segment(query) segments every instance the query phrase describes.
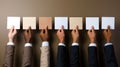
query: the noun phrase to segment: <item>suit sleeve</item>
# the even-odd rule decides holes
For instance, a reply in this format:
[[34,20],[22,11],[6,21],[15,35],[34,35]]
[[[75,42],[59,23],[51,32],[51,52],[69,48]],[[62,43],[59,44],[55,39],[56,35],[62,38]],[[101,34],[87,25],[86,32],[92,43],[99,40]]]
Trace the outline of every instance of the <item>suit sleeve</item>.
[[40,63],[40,67],[49,67],[50,57],[49,59],[50,56],[50,52],[49,54],[50,50],[49,52],[49,46],[42,46],[41,49],[41,58]]
[[97,58],[97,48],[93,46],[92,46],[88,48],[88,61],[89,67],[98,67]]
[[58,46],[57,61],[57,67],[67,67],[67,66],[66,63],[67,65],[66,56],[66,47],[64,46]]
[[105,51],[105,58],[107,67],[118,67],[115,55],[113,46],[111,45],[107,46],[104,47]]
[[31,67],[32,54],[32,47],[28,46],[26,47],[24,47],[24,52],[23,61],[23,65],[22,63],[23,66],[21,67]]
[[71,48],[70,61],[70,67],[79,67],[79,46],[72,46]]
[[5,62],[4,67],[13,67],[14,54],[14,46],[12,45],[8,45],[7,44],[6,49]]

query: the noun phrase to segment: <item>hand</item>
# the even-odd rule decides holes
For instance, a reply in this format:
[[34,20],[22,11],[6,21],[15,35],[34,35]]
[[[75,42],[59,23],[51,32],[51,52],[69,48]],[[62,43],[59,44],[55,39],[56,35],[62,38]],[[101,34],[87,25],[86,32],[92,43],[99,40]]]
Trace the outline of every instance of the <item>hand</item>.
[[57,36],[59,40],[60,43],[64,43],[64,38],[65,36],[63,28],[64,30],[64,26],[62,26],[61,29],[60,28],[57,32]]
[[111,35],[110,25],[109,27],[108,25],[108,29],[104,30],[103,33],[104,36],[107,43],[109,43],[111,38],[112,33]]
[[13,40],[16,34],[17,34],[17,30],[13,28],[15,27],[13,26],[9,31],[8,35],[9,41],[9,42],[13,42]]
[[42,41],[48,41],[49,36],[48,35],[48,27],[47,25],[46,29],[42,29],[41,34],[40,32],[40,36]]
[[96,34],[94,30],[94,27],[92,25],[92,29],[88,31],[88,35],[91,43],[94,43],[95,41]]
[[26,43],[29,43],[31,38],[31,27],[29,27],[29,29],[24,31],[24,36]]
[[73,43],[77,43],[79,38],[78,26],[76,26],[76,29],[73,29],[71,35],[72,33]]

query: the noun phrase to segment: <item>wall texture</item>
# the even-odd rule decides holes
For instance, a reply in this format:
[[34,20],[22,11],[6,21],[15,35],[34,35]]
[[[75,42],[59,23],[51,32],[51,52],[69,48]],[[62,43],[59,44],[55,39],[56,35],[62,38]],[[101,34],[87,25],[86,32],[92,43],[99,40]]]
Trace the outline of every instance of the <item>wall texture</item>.
[[[52,16],[50,17],[59,16],[80,16],[84,17],[89,16],[99,16],[97,17],[106,16],[112,16],[116,17],[116,29],[112,31],[112,40],[115,50],[115,52],[119,66],[120,67],[120,58],[119,60],[120,55],[119,51],[120,51],[120,14],[120,0],[0,0],[0,67],[2,67],[2,66],[4,62],[4,57],[6,42],[7,44],[8,40],[7,36],[8,30],[6,29],[7,23],[6,24],[7,16],[22,16],[20,17],[27,16],[33,16],[37,17],[42,16]],[[23,30],[19,30],[15,40],[15,59],[14,66],[17,67],[21,67],[22,61],[23,51],[24,43]],[[82,67],[87,67],[88,62],[87,53],[88,43],[89,43],[87,35],[87,31],[83,30],[81,31],[80,32],[80,62]],[[40,59],[40,51],[41,41],[39,37],[39,33],[40,31],[38,29],[39,28],[37,24],[37,29],[38,30],[33,31],[33,39],[32,37],[33,43],[32,41],[33,47],[33,67],[39,67]],[[57,50],[57,46],[58,42],[56,36],[56,32],[57,31],[53,30],[49,32],[51,36],[50,44],[51,48],[51,67],[55,67],[56,63]],[[97,35],[98,54],[99,64],[100,67],[105,67],[104,60],[103,47],[104,41],[102,35],[102,30],[98,31],[96,31]],[[68,50],[70,49],[71,42],[72,44],[70,33],[72,31],[66,31],[66,35]],[[37,23],[38,23],[38,17],[37,19]],[[84,25],[85,27],[85,22]]]

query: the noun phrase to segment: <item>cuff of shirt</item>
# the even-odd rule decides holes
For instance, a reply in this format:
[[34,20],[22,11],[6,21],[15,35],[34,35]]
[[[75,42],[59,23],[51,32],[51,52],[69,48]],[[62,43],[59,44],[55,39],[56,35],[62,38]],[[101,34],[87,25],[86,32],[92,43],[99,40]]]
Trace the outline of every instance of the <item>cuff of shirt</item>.
[[103,46],[108,46],[112,45],[112,43],[107,43]]
[[12,42],[8,42],[7,45],[11,45],[14,46],[14,43]]
[[30,46],[31,48],[32,46],[32,44],[30,43],[26,43],[25,46],[26,47]]
[[96,47],[96,43],[91,43],[90,42],[89,47],[95,46],[93,47]]
[[48,41],[43,41],[42,44],[42,46],[49,46],[49,45]]
[[77,43],[72,43],[72,46],[79,46],[79,44]]
[[65,44],[64,43],[60,43],[57,45],[61,46],[65,46]]

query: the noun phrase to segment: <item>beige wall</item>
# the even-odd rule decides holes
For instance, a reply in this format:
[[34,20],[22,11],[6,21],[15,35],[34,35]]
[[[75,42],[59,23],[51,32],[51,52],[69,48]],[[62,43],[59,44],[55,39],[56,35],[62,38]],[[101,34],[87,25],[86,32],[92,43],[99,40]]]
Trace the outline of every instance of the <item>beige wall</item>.
[[[22,16],[20,17],[27,16],[37,16],[35,17],[44,16],[53,16],[51,17],[58,16],[80,16],[84,17],[89,16],[100,16],[98,17],[105,16],[115,16],[116,18],[116,28],[113,32],[112,30],[113,35],[112,40],[113,43],[115,48],[115,52],[119,66],[120,67],[120,58],[119,60],[120,54],[119,55],[120,47],[120,9],[120,1],[118,0],[0,0],[0,67],[2,67],[2,66],[4,59],[5,46],[8,41],[7,35],[8,31],[6,28],[7,25],[6,24],[7,16]],[[15,67],[21,67],[22,60],[21,60],[23,53],[24,41],[23,32],[21,29],[16,36],[16,40],[15,57]],[[40,50],[39,50],[41,43],[41,41],[39,37],[39,30],[35,30],[33,34],[34,34],[32,40],[33,38],[33,51],[34,55],[33,60],[33,67],[39,67],[40,60]],[[89,41],[85,30],[81,31],[80,32],[81,37],[80,46],[80,50],[81,58],[80,60],[82,65],[86,67],[87,65],[87,49]],[[55,33],[57,32],[53,30],[54,31],[50,31],[50,33],[52,40],[50,41],[51,49],[51,59],[52,57],[51,63],[51,67],[55,67],[57,52],[57,46],[58,42]],[[97,31],[97,37],[99,49],[98,48],[100,63],[101,67],[104,67],[103,53],[102,48],[103,50],[103,39],[101,36],[101,31]],[[68,31],[65,33],[69,36],[66,37],[68,45],[70,46],[71,42],[70,31]],[[38,25],[37,28],[39,28]],[[37,22],[38,24],[38,21]]]

